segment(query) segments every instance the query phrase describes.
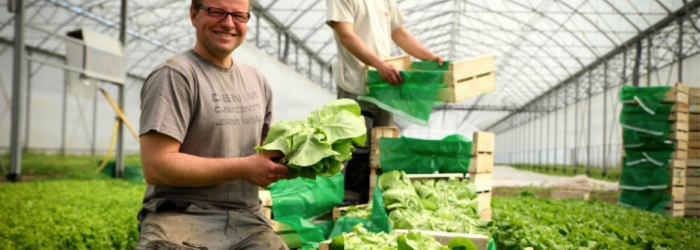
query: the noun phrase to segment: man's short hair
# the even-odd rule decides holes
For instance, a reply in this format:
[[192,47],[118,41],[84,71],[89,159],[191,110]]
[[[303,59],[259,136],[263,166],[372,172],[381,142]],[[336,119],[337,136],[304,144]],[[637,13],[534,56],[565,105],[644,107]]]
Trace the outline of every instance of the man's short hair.
[[193,6],[197,6],[201,4],[201,0],[192,0],[192,4]]

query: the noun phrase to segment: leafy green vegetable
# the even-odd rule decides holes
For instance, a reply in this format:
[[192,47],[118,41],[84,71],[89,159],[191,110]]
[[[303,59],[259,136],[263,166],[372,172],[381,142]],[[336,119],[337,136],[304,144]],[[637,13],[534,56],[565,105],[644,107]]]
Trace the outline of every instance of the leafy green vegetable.
[[470,239],[463,237],[456,237],[451,239],[448,243],[448,248],[451,250],[475,250],[477,249],[475,245]]
[[532,247],[536,249],[588,249],[592,250],[613,249],[639,249],[643,250],[682,249],[700,249],[700,222],[692,219],[664,216],[637,209],[624,207],[599,201],[555,200],[524,196],[516,197],[495,197],[492,204],[493,215],[497,228],[492,231],[492,235],[495,239],[499,250],[523,249],[525,247]]
[[403,234],[393,232],[389,234],[383,232],[377,233],[373,233],[366,230],[361,223],[353,227],[353,231],[354,235],[350,236],[349,234],[344,233],[340,236],[333,238],[331,244],[332,250],[339,249],[366,250],[447,250],[448,248],[440,245],[440,243],[435,240],[433,236],[427,235],[417,232],[410,232]]
[[271,151],[281,151],[284,155],[280,162],[290,167],[289,178],[303,177],[313,179],[318,175],[329,177],[341,171],[343,162],[351,159],[351,154],[354,150],[353,143],[364,145],[366,138],[366,129],[364,119],[361,115],[359,105],[355,101],[348,99],[339,99],[328,103],[321,108],[314,111],[303,121],[279,121],[272,124],[267,137],[262,147],[254,147],[258,152]]
[[342,215],[344,217],[354,218],[358,218],[366,220],[369,220],[372,211],[372,207],[371,202],[369,205],[361,207],[353,206],[349,207]]
[[417,181],[412,183],[404,172],[393,171],[382,174],[377,185],[383,190],[385,208],[390,211],[389,220],[393,229],[418,229],[447,232],[488,234],[490,229],[494,226],[493,222],[479,219],[476,186],[472,183],[454,178],[446,180],[427,180]]

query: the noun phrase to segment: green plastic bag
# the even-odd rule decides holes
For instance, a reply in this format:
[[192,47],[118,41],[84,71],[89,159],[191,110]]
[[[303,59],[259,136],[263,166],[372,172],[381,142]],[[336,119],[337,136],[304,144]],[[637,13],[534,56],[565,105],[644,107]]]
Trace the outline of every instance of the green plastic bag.
[[423,126],[427,125],[439,89],[447,85],[442,84],[442,80],[444,73],[441,71],[399,71],[403,79],[403,84],[397,86],[391,85],[381,78],[378,72],[374,70],[369,70],[366,83],[369,89],[367,94],[358,97],[358,100],[370,102],[410,122]]
[[663,143],[666,139],[670,130],[672,123],[668,121],[672,109],[672,105],[659,105],[655,106],[654,114],[649,113],[643,106],[637,105],[624,105],[621,112],[620,119],[620,123],[624,130],[623,137],[625,148],[636,148],[643,147],[650,143]]
[[318,176],[316,180],[304,178],[298,178],[290,180],[281,180],[271,185],[270,190],[273,204],[272,209],[274,215],[276,219],[293,215],[297,215],[303,218],[309,218],[321,215],[332,210],[332,208],[341,203],[344,197],[344,177],[341,172],[332,177],[328,177]]
[[667,86],[649,87],[635,87],[627,85],[624,85],[620,91],[619,100],[624,104],[628,104],[636,102],[644,109],[653,116],[654,112],[661,103],[665,95],[671,87]]
[[442,66],[440,66],[438,62],[432,61],[421,61],[419,62],[413,62],[411,66],[412,69],[417,70],[431,70],[448,71],[449,69],[449,65],[452,61],[444,61]]
[[624,167],[619,186],[620,184],[620,189],[631,190],[662,189],[666,189],[670,181],[668,174],[668,159],[672,153],[672,151],[653,151],[640,153],[632,151],[628,151],[627,156],[624,162]]
[[404,137],[398,138],[390,138],[384,137],[380,139],[380,163],[384,172],[397,171],[403,171],[409,174],[429,174],[437,172],[442,173],[467,173],[471,157],[471,153],[472,141],[461,135],[451,135],[439,140],[428,140],[409,138]]
[[663,190],[658,190],[650,189],[638,191],[634,190],[624,190],[623,188],[618,204],[623,206],[632,207],[660,214],[665,214],[665,204],[672,199],[669,194],[665,194]]

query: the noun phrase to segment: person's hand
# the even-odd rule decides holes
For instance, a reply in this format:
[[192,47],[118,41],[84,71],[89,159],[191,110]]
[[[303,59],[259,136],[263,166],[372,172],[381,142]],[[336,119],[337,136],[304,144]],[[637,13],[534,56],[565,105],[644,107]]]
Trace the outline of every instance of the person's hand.
[[258,153],[247,157],[248,164],[247,165],[247,169],[243,178],[247,181],[255,185],[262,187],[266,187],[275,182],[281,179],[285,179],[289,171],[289,167],[285,165],[273,162],[271,159],[278,158],[284,156],[278,151],[266,151],[268,152]]
[[396,70],[394,66],[384,62],[381,66],[377,68],[379,75],[391,85],[399,85],[403,83],[403,80],[398,70]]
[[437,61],[439,65],[439,66],[443,66],[444,60],[442,57],[438,56],[433,54],[428,60],[429,61]]

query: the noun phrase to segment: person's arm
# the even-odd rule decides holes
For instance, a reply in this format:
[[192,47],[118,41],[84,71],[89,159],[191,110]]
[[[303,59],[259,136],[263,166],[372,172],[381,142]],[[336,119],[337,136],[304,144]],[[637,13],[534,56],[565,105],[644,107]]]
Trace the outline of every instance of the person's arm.
[[155,132],[150,132],[140,136],[141,153],[144,176],[147,183],[155,185],[162,185],[178,187],[198,187],[214,185],[234,180],[244,180],[261,187],[265,187],[278,180],[286,178],[288,171],[288,167],[274,162],[269,159],[279,156],[271,153],[263,154],[259,153],[247,157],[235,158],[208,158],[185,154],[179,152],[180,142],[168,136]]
[[412,56],[425,61],[437,61],[441,67],[442,66],[444,59],[436,55],[418,41],[404,26],[400,26],[400,27],[394,30],[391,35],[393,41],[401,48],[405,51]]
[[365,64],[376,68],[382,78],[392,85],[397,85],[403,82],[402,78],[398,71],[391,65],[385,62],[377,55],[367,48],[361,39],[354,33],[354,26],[352,23],[344,22],[332,22],[331,26],[337,35],[342,45],[356,57]]

